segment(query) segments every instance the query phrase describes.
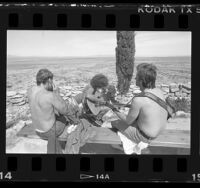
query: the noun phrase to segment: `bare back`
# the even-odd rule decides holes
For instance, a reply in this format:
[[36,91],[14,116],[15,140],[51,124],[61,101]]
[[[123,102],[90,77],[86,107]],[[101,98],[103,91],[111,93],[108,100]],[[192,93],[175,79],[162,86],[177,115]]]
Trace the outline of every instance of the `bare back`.
[[29,103],[31,112],[32,120],[34,125],[36,129],[38,129],[42,131],[48,131],[53,125],[55,121],[55,115],[54,108],[52,104],[52,92],[42,89],[36,86],[32,88],[28,91],[28,93]]
[[[140,103],[140,109],[137,121],[138,126],[148,135],[152,137],[157,137],[160,132],[165,128],[167,121],[167,111],[162,107],[154,101],[147,97],[137,97],[138,103]],[[151,93],[164,100],[164,97],[162,93],[159,89],[153,89]]]

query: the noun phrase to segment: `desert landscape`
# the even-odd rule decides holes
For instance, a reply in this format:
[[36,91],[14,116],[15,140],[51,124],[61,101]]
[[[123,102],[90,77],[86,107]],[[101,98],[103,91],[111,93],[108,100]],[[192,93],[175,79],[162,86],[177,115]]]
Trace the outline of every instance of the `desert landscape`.
[[[36,84],[35,78],[39,69],[46,68],[53,72],[55,85],[59,87],[63,98],[70,96],[74,96],[82,91],[83,88],[88,84],[90,79],[97,73],[104,73],[108,78],[110,83],[116,86],[117,84],[117,80],[115,63],[116,63],[115,57],[94,57],[82,58],[84,57],[76,58],[72,57],[62,58],[27,57],[7,56],[7,87],[6,110],[6,153],[46,153],[46,146],[47,142],[40,139],[31,139],[17,136],[17,134],[21,128],[31,123],[31,117],[26,94],[27,89]],[[187,110],[182,109],[176,113],[176,116],[169,120],[167,125],[167,129],[190,130],[190,116],[191,82],[191,57],[135,57],[134,72],[130,89],[128,93],[122,97],[117,95],[116,99],[127,103],[132,98],[134,91],[138,89],[135,85],[136,66],[141,63],[152,63],[157,66],[158,70],[157,81],[156,85],[164,91],[166,96],[170,96],[178,98],[185,98],[188,102]],[[111,150],[107,149],[111,152],[104,152],[107,153],[115,153],[115,149]],[[86,149],[81,152],[83,153],[87,153],[87,146]],[[90,151],[91,153],[95,153],[95,151]]]

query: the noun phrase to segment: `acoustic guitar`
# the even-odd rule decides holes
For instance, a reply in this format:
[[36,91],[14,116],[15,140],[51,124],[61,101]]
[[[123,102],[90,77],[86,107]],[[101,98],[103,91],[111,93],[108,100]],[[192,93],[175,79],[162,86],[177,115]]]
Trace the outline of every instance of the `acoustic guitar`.
[[104,103],[93,101],[91,99],[87,99],[87,104],[91,111],[94,115],[97,115],[102,111],[108,111],[108,109],[106,110],[105,106],[106,107],[108,107],[108,108],[114,110],[112,109],[118,110],[123,107],[125,107],[130,108],[131,106],[132,105],[128,103],[128,104],[117,103],[113,104],[114,103],[108,102],[108,101]]
[[[98,115],[103,109],[103,105],[99,105],[101,104],[88,98],[87,99],[87,104],[90,110],[93,114],[94,115]],[[94,94],[96,98],[101,99],[103,99],[102,94],[99,92],[95,92],[95,94]]]

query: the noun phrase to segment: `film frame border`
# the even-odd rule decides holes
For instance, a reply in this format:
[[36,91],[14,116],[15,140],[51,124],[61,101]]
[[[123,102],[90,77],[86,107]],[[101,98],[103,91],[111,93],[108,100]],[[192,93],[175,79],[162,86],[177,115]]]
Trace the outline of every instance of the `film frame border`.
[[[130,7],[104,8],[88,8],[81,7],[77,8],[69,7],[32,7],[32,6],[25,8],[12,6],[14,7],[0,7],[0,26],[1,48],[0,52],[1,64],[1,82],[3,86],[1,97],[1,114],[1,124],[5,124],[6,120],[5,112],[6,106],[5,102],[6,96],[6,60],[7,56],[6,45],[7,36],[5,31],[10,30],[76,30],[125,30],[148,31],[191,31],[192,35],[192,96],[191,131],[191,155],[147,155],[137,156],[115,155],[65,155],[9,154],[5,154],[5,129],[2,125],[0,128],[0,136],[1,140],[0,147],[0,161],[5,161],[0,164],[0,171],[5,175],[11,171],[13,177],[12,180],[42,180],[40,179],[53,180],[81,181],[80,174],[94,176],[87,180],[92,181],[179,181],[192,181],[192,174],[198,174],[200,167],[199,145],[200,130],[198,126],[199,122],[198,113],[199,108],[198,103],[193,101],[198,101],[199,92],[197,87],[198,85],[198,62],[200,58],[198,51],[198,46],[200,43],[199,33],[200,29],[197,24],[200,19],[200,14],[163,14],[149,13],[139,14],[136,12],[137,6]],[[10,179],[3,178],[5,181]],[[47,164],[55,164],[51,166]],[[86,181],[83,177],[82,181]]]

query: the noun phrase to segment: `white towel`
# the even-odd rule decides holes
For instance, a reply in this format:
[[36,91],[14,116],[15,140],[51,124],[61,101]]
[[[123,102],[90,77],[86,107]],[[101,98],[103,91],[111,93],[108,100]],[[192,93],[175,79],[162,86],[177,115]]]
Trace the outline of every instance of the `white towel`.
[[148,143],[141,142],[137,144],[132,141],[122,134],[123,133],[118,132],[117,134],[118,134],[122,142],[123,147],[125,154],[129,154],[128,155],[135,153],[139,155],[141,154],[141,150],[148,147]]

